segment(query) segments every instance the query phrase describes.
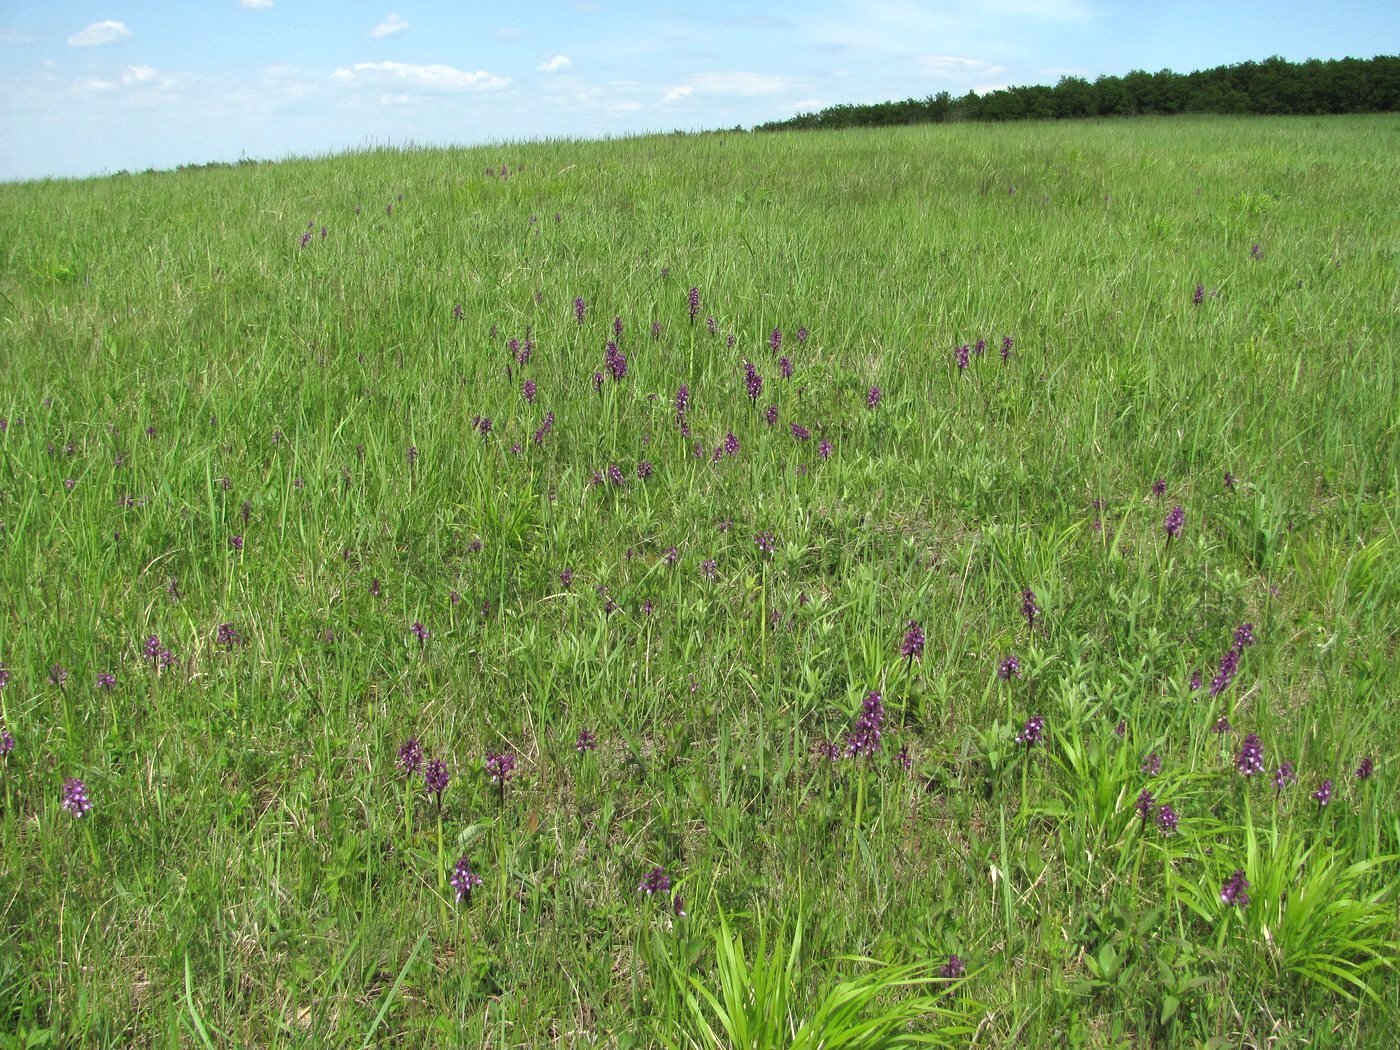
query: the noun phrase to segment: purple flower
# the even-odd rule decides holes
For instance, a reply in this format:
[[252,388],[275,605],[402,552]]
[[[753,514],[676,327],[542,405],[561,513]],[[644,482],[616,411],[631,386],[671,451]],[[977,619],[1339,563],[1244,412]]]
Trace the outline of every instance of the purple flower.
[[76,818],[82,818],[92,807],[84,781],[76,778],[69,778],[64,781],[62,804],[62,808],[68,811]]
[[775,327],[770,334],[769,341],[770,352],[776,355],[781,347],[782,343],[782,334],[779,328]]
[[596,392],[600,392],[604,381],[604,377],[602,373],[596,370],[592,375],[591,380],[593,386]]
[[464,316],[464,307],[459,303],[454,305],[452,312],[454,320],[461,321]]
[[1152,792],[1147,789],[1143,789],[1138,796],[1134,806],[1144,824],[1149,820],[1153,808],[1155,804],[1155,798]]
[[1246,737],[1236,759],[1236,767],[1240,773],[1246,776],[1252,776],[1264,772],[1264,756],[1261,742],[1257,734],[1249,733]]
[[776,539],[773,533],[765,531],[756,534],[754,540],[761,554],[771,555],[775,553],[776,549]]
[[1254,633],[1252,623],[1245,623],[1235,629],[1234,636],[1235,646],[1240,649],[1255,644],[1256,639]]
[[683,418],[688,408],[689,398],[689,390],[687,384],[682,384],[678,387],[675,399],[675,413],[678,420]]
[[1212,727],[1211,732],[1222,735],[1226,733],[1231,732],[1232,728],[1230,723],[1228,717],[1222,715]]
[[1034,631],[1036,618],[1040,613],[1033,590],[1027,588],[1022,593],[1022,612],[1028,623],[1028,630]]
[[703,560],[700,567],[700,572],[703,577],[707,579],[714,580],[717,576],[717,567],[716,560],[711,558]]
[[654,466],[649,460],[642,460],[637,464],[636,473],[639,480],[646,480],[651,478],[654,472]]
[[1250,255],[1253,260],[1261,260],[1263,257],[1263,250],[1258,242],[1252,244],[1250,251]]
[[575,298],[574,305],[574,313],[577,323],[582,324],[585,318],[586,308],[585,300],[581,296]]
[[615,382],[619,381],[626,376],[627,369],[627,361],[626,357],[613,342],[608,342],[605,347],[605,366]]
[[243,551],[244,542],[242,534],[236,534],[229,537],[229,545],[232,551],[239,552]]
[[1228,491],[1234,492],[1237,484],[1237,480],[1233,474],[1227,470],[1223,475],[1224,488]]
[[781,374],[784,379],[791,378],[794,370],[791,360],[786,356],[781,356],[778,362]]
[[537,445],[541,445],[544,439],[553,429],[555,418],[553,411],[547,413],[542,421],[540,426],[535,432],[533,436],[533,443]]
[[952,980],[962,978],[965,974],[965,962],[956,954],[950,954],[948,962],[938,969],[938,976],[943,979]]
[[1143,762],[1140,768],[1143,773],[1149,776],[1156,776],[1160,774],[1162,767],[1162,762],[1160,756],[1155,752],[1151,752]]
[[576,751],[580,754],[591,751],[596,750],[597,742],[596,737],[588,728],[581,728],[578,734],[574,747]]
[[1199,690],[1202,685],[1202,673],[1198,670],[1194,670],[1191,675],[1189,681],[1189,689],[1194,692]]
[[925,643],[925,636],[922,626],[918,621],[911,619],[907,622],[906,630],[901,650],[901,655],[910,660],[921,659]]
[[653,320],[650,325],[650,336],[654,341],[660,339],[663,333],[663,327],[659,321]]
[[1160,833],[1165,836],[1170,836],[1178,831],[1179,818],[1173,807],[1169,804],[1162,804],[1158,812],[1157,825]]
[[1013,339],[1009,336],[1004,336],[1001,345],[1001,357],[1004,362],[1008,360],[1011,355],[1014,343]]
[[610,464],[606,470],[608,480],[615,486],[621,486],[625,484],[625,477],[620,467],[616,464]]
[[966,344],[961,344],[955,351],[955,363],[960,371],[964,370],[969,366],[970,352],[970,347]]
[[861,710],[852,729],[848,735],[846,746],[846,754],[853,758],[862,755],[869,756],[880,750],[883,725],[885,718],[885,711],[880,691],[870,691],[862,702]]
[[679,556],[678,548],[674,545],[669,547],[664,557],[665,564],[669,566],[676,564]]
[[1,661],[0,664],[0,689],[3,689],[9,682],[11,678],[11,673]]
[[765,420],[769,426],[775,426],[779,418],[779,411],[777,405],[770,405],[765,411]]
[[450,882],[456,892],[456,899],[459,904],[465,900],[470,905],[471,894],[474,887],[482,885],[482,878],[472,871],[468,858],[464,855],[456,862]]
[[688,305],[690,321],[693,325],[700,310],[700,295],[698,287],[690,287],[688,294]]
[[1271,780],[1277,793],[1281,793],[1283,789],[1296,781],[1296,775],[1292,763],[1285,761],[1276,771]]
[[1017,735],[1014,742],[1018,744],[1024,744],[1029,747],[1043,740],[1044,732],[1044,716],[1035,715],[1030,717],[1025,723],[1022,732]]
[[533,380],[525,379],[522,385],[522,395],[528,404],[533,404],[535,400],[537,392],[537,385]]
[[1153,497],[1161,497],[1166,492],[1166,480],[1159,478],[1152,483],[1151,490]]
[[834,741],[830,741],[823,738],[818,740],[812,745],[811,752],[814,757],[832,762],[839,760],[842,754],[841,747]]
[[1331,800],[1332,794],[1333,783],[1331,779],[1324,779],[1318,789],[1310,796],[1319,803],[1319,808],[1323,808],[1327,806]]
[[96,681],[96,687],[100,689],[109,690],[113,689],[116,684],[116,678],[114,674],[106,671],[97,672]]
[[999,665],[997,673],[1000,679],[1008,681],[1019,677],[1020,669],[1019,659],[1013,655],[1009,655]]
[[421,622],[415,621],[411,627],[412,632],[421,644],[425,644],[429,636],[429,632]]
[[449,783],[450,779],[446,764],[442,759],[429,759],[424,767],[423,774],[425,789],[436,796],[437,803],[441,807],[441,798]]
[[829,440],[823,439],[818,443],[818,455],[824,460],[829,458],[832,452],[833,446]]
[[566,589],[570,588],[573,577],[573,573],[571,569],[566,567],[559,572],[558,577],[562,586]]
[[0,726],[0,757],[8,756],[14,749],[16,745],[15,739],[6,727]]
[[374,597],[379,597],[382,593],[382,585],[380,579],[376,577],[371,580],[369,587],[369,593]]
[[724,448],[726,455],[732,457],[737,455],[740,450],[740,444],[737,438],[732,431],[726,433],[724,444]]
[[1203,284],[1197,283],[1192,298],[1193,305],[1200,306],[1205,297],[1205,290]]
[[638,888],[640,892],[653,896],[658,893],[664,895],[670,892],[671,886],[671,880],[664,867],[657,866],[651,869],[644,878]]
[[1249,897],[1246,891],[1250,885],[1243,870],[1237,870],[1224,883],[1220,892],[1220,898],[1223,904],[1230,905],[1235,905],[1242,909],[1248,905]]
[[868,410],[872,410],[879,406],[882,396],[882,392],[879,386],[871,386],[867,394],[866,405]]
[[799,441],[806,441],[810,439],[810,432],[806,427],[796,423],[790,425],[791,434]]
[[1164,528],[1169,538],[1173,538],[1179,536],[1184,525],[1185,519],[1184,509],[1178,504],[1169,512],[1164,522]]
[[1212,681],[1209,692],[1210,696],[1215,697],[1219,695],[1229,687],[1238,670],[1241,650],[1237,647],[1233,647],[1221,656],[1218,671]]
[[420,743],[416,737],[411,737],[399,747],[397,754],[397,763],[400,769],[407,774],[412,775],[420,769],[423,757]]
[[713,337],[717,332],[717,321],[712,315],[706,317],[706,327],[709,334]]
[[745,363],[745,377],[746,389],[751,402],[755,403],[762,394],[763,380],[751,363]]
[[677,918],[686,917],[687,913],[684,909],[684,902],[680,894],[678,893],[672,897],[672,909],[674,914]]
[[619,316],[615,316],[612,325],[615,339],[621,339],[624,329],[623,319]]
[[65,687],[69,677],[69,672],[60,664],[55,663],[50,669],[48,677],[50,683],[61,689]]
[[515,757],[510,751],[497,754],[488,754],[484,761],[484,767],[491,782],[503,787],[514,777]]
[[1354,775],[1359,780],[1368,780],[1373,776],[1374,770],[1374,765],[1373,760],[1368,756],[1364,756],[1356,770]]
[[895,757],[896,762],[907,772],[911,771],[913,766],[913,760],[907,744],[902,744]]

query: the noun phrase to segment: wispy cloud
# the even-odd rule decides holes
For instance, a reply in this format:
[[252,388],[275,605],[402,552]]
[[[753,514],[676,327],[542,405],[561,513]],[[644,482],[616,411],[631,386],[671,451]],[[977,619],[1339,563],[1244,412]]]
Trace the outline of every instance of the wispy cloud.
[[410,23],[397,14],[391,12],[370,31],[369,36],[374,39],[382,39],[403,32],[409,28]]
[[663,98],[664,103],[675,102],[692,95],[717,96],[755,97],[779,94],[792,88],[795,84],[790,78],[748,72],[747,71],[702,73],[691,77],[683,84],[671,87]]
[[0,45],[6,44],[19,45],[26,45],[34,42],[36,38],[35,34],[24,33],[16,31],[6,30],[0,30]]
[[463,71],[444,65],[420,65],[386,61],[377,63],[360,63],[336,69],[331,75],[331,80],[344,85],[366,84],[382,88],[395,86],[401,89],[411,87],[423,90],[447,92],[499,90],[510,84],[512,79],[484,71]]
[[265,10],[273,8],[274,4],[274,0],[239,0],[239,6],[244,9],[251,10]]
[[536,67],[539,72],[552,74],[568,68],[571,64],[571,60],[566,56],[561,54],[557,54]]
[[132,36],[132,32],[123,22],[112,20],[106,20],[93,23],[68,38],[67,45],[74,47],[96,46],[110,44]]
[[150,83],[157,80],[159,76],[158,70],[148,65],[141,65],[137,66],[128,66],[121,76],[122,85],[130,86]]
[[922,72],[937,79],[962,82],[972,78],[982,79],[1005,72],[1005,67],[984,60],[959,56],[921,54],[913,57]]

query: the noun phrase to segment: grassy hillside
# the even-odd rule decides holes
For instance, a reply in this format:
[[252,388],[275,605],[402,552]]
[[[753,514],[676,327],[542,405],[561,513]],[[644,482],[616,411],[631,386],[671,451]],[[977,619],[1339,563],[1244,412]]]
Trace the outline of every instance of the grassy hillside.
[[909,1028],[951,1045],[1377,1045],[1400,1014],[1396,734],[1400,688],[1400,120],[1381,117],[947,126],[824,135],[716,135],[361,154],[263,165],[0,187],[0,750],[0,1034],[24,1046],[326,1045],[656,1046],[724,1029],[689,977],[718,994],[726,946],[741,935],[749,961],[793,949],[793,1023],[853,976],[929,978],[877,998],[922,1014]]

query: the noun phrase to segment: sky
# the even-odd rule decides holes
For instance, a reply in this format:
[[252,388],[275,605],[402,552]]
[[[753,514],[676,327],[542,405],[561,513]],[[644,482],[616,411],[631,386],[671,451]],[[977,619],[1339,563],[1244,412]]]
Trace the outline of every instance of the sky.
[[1307,0],[925,0],[708,0],[704,3],[645,3],[638,0],[517,0],[513,3],[437,0],[0,0],[0,180],[79,176],[247,158],[270,159],[384,145],[490,143],[549,137],[597,138],[660,131],[745,127],[844,102],[872,102],[1084,77],[1168,68],[1181,72],[1278,55],[1294,61],[1400,52],[1400,0]]

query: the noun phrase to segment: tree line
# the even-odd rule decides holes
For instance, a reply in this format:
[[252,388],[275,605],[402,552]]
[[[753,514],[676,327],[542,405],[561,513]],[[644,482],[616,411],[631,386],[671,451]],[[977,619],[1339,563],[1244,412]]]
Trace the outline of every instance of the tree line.
[[843,104],[756,126],[759,131],[901,125],[961,121],[999,121],[1193,113],[1218,114],[1305,115],[1400,111],[1400,56],[1379,56],[1369,59],[1310,60],[1297,64],[1276,56],[1260,62],[1251,61],[1182,74],[1167,70],[1153,73],[1137,70],[1122,76],[1100,76],[1093,81],[1066,75],[1054,85],[1015,86],[980,94],[971,91],[958,98],[945,91],[925,98],[870,104]]

